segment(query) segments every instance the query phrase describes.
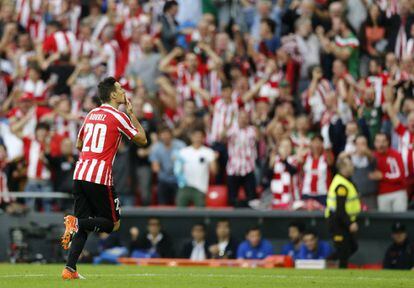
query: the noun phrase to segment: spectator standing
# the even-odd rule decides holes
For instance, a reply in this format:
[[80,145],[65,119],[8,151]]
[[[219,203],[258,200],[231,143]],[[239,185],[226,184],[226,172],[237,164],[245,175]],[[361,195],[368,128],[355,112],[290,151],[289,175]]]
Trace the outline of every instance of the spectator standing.
[[181,258],[185,258],[190,259],[194,261],[200,261],[205,260],[210,258],[210,253],[208,248],[209,246],[206,240],[206,228],[204,224],[199,223],[194,225],[191,230],[192,240],[184,245],[181,251],[180,256]]
[[301,259],[305,260],[310,259],[327,259],[331,255],[333,251],[331,247],[328,242],[320,240],[317,235],[314,231],[309,230],[304,232],[303,239],[303,243],[298,254],[297,259]]
[[373,172],[369,175],[370,179],[379,181],[378,209],[382,212],[403,212],[407,210],[408,199],[407,194],[406,187],[404,182],[405,178],[405,172],[401,154],[390,147],[390,142],[388,136],[383,133],[377,133],[374,144],[376,150],[374,155],[377,160],[377,170]]
[[378,182],[379,181],[370,179],[369,175],[376,170],[376,160],[373,155],[368,146],[368,142],[366,136],[359,135],[355,140],[355,152],[351,154],[351,159],[354,166],[354,172],[351,178],[352,182],[354,183],[359,195],[361,202],[370,210],[377,210],[377,204]]
[[303,223],[299,222],[291,222],[288,227],[288,231],[289,243],[286,244],[282,246],[281,254],[284,255],[292,257],[293,259],[297,259],[299,255],[300,249],[303,243],[303,234],[305,231],[305,226]]
[[[406,124],[403,124],[398,118],[394,110],[390,108],[390,116],[394,129],[395,135],[397,139],[398,151],[401,155],[404,165],[405,174],[407,187],[407,192],[410,197],[414,194],[414,151],[413,147],[414,143],[414,111],[411,111],[407,116]],[[398,89],[396,102],[402,102],[404,97],[402,90],[403,89]]]
[[158,204],[163,205],[173,205],[176,195],[178,187],[176,178],[174,174],[174,157],[177,155],[178,151],[185,147],[184,142],[173,138],[172,132],[168,127],[164,126],[159,129],[158,133],[159,137],[159,141],[153,145],[150,153],[149,160],[150,160],[153,172],[158,174],[158,185],[157,189],[158,199]]
[[257,227],[251,227],[248,231],[246,235],[246,240],[241,243],[240,244],[237,251],[237,259],[263,259],[274,254],[273,245],[267,240],[262,238],[261,230]]
[[405,225],[400,222],[395,222],[392,226],[392,235],[393,242],[388,248],[385,254],[383,262],[383,268],[388,269],[409,270],[414,268],[414,245],[409,241]]
[[201,129],[194,129],[191,136],[191,145],[180,150],[177,155],[175,173],[180,176],[176,177],[183,180],[178,183],[180,187],[178,191],[176,202],[178,207],[187,207],[192,203],[197,207],[205,207],[205,196],[208,189],[209,177],[210,173],[214,175],[217,171],[216,155],[213,150],[203,145],[205,138],[205,132]]
[[331,173],[330,169],[334,159],[332,154],[329,150],[325,151],[323,145],[323,138],[319,135],[314,135],[311,142],[310,153],[306,155],[302,161],[303,180],[302,185],[302,200],[312,199],[317,201],[323,205],[326,203],[326,197],[331,179]]
[[175,18],[179,10],[177,1],[166,1],[163,10],[163,14],[160,19],[161,25],[161,40],[163,45],[168,52],[171,52],[175,46],[177,36],[179,35],[178,27],[178,23]]
[[[35,135],[33,138],[29,137],[25,137],[22,135],[22,131],[15,131],[15,134],[22,139],[24,147],[24,157],[27,167],[27,178],[28,180],[25,189],[26,192],[52,192],[51,172],[45,161],[45,156],[46,148],[50,143],[50,125],[41,122],[36,125],[35,131]],[[50,200],[43,199],[42,203],[43,209],[47,212],[51,212],[51,204]],[[29,199],[25,202],[31,209],[35,209],[35,199]]]
[[140,39],[140,44],[141,54],[136,61],[129,63],[126,69],[126,74],[136,82],[137,80],[141,81],[150,95],[154,96],[158,89],[156,84],[156,80],[159,75],[158,66],[161,58],[161,54],[154,51],[153,40],[150,35],[143,34]]
[[117,154],[116,154],[113,166],[114,182],[114,186],[124,206],[128,207],[135,206],[136,200],[136,196],[133,189],[132,190],[130,175],[131,177],[131,159],[130,157],[128,143],[125,142],[124,139],[121,139]]
[[237,251],[237,243],[231,234],[231,229],[229,220],[225,219],[220,219],[216,225],[216,239],[209,248],[209,253],[210,251],[212,259],[235,259]]
[[153,113],[153,106],[148,102],[141,98],[135,97],[132,101],[134,112],[140,122],[141,125],[145,131],[148,140],[146,145],[143,147],[130,146],[131,157],[133,160],[132,188],[138,186],[141,198],[141,205],[146,206],[150,205],[152,201],[152,195],[151,191],[152,181],[152,176],[151,163],[149,158],[154,141],[156,141],[156,125]]
[[238,125],[233,126],[233,128],[227,131],[228,147],[228,154],[227,173],[228,177],[227,182],[229,194],[229,205],[234,206],[240,205],[237,200],[239,190],[241,186],[244,188],[248,201],[252,200],[256,198],[256,182],[254,172],[257,155],[256,144],[257,132],[255,127],[249,124],[249,114],[245,111],[240,111],[238,117]]

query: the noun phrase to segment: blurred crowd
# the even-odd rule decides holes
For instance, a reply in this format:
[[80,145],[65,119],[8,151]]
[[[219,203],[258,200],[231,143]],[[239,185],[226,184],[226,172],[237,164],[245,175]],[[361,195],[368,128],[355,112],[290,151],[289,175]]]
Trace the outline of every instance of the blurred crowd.
[[[406,211],[410,206],[414,193],[414,2],[410,0],[232,0],[183,0],[175,1],[115,0],[73,1],[51,0],[2,0],[0,16],[0,169],[0,204],[17,210],[22,201],[9,196],[8,191],[46,192],[71,192],[73,171],[78,153],[74,147],[78,129],[88,111],[100,105],[96,85],[104,77],[115,76],[123,86],[150,140],[147,147],[137,147],[123,141],[114,163],[115,187],[124,206],[149,205],[205,206],[210,184],[226,186],[228,206],[273,209],[320,209],[326,204],[326,196],[338,155],[344,152],[350,156],[355,167],[352,178],[366,209],[389,212]],[[26,207],[48,211],[65,209],[61,201],[23,201]]]

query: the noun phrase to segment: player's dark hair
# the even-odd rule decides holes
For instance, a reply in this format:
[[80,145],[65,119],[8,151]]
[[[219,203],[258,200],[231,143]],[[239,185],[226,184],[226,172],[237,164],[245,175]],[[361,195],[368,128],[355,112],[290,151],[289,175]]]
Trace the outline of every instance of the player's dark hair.
[[35,128],[35,131],[43,129],[49,131],[50,131],[50,126],[49,124],[44,122],[41,122],[37,124]]
[[102,103],[106,103],[110,101],[110,97],[111,93],[115,91],[116,87],[115,88],[116,79],[113,77],[108,77],[104,79],[98,84],[98,93],[99,97],[102,102]]
[[168,13],[166,12],[170,11],[171,8],[175,6],[178,6],[178,2],[174,0],[170,0],[172,1],[166,1],[164,6],[163,9],[163,13]]
[[297,228],[300,233],[304,233],[306,227],[304,223],[302,222],[296,221],[292,221],[294,222],[290,222],[288,226],[290,228],[292,227]]

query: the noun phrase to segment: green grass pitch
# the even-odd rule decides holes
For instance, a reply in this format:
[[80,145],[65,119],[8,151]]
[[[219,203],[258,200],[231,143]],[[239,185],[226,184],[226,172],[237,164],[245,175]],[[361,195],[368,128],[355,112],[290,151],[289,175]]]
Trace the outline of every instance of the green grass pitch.
[[15,265],[5,264],[0,264],[0,288],[41,287],[92,287],[103,288],[107,287],[116,288],[134,287],[157,288],[184,288],[188,287],[201,288],[207,287],[218,288],[274,288],[278,287],[289,288],[300,288],[313,287],[322,288],[326,287],[333,288],[349,287],[356,288],[383,288],[402,287],[407,288],[414,287],[414,271],[402,271],[322,270],[267,269],[227,268],[159,267],[117,266],[102,265],[98,266],[86,265],[79,265],[78,269],[81,274],[87,278],[86,280],[65,281],[61,280],[60,275],[63,265],[27,265],[19,264]]

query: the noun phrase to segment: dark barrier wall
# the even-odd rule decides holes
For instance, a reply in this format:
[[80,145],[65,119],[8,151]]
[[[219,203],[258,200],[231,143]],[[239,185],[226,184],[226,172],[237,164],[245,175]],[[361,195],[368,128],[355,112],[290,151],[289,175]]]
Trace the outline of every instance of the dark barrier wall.
[[[218,219],[225,218],[230,220],[234,236],[240,240],[244,240],[244,234],[247,228],[254,225],[259,225],[262,229],[264,236],[273,242],[276,252],[280,251],[281,245],[287,241],[287,227],[292,220],[303,221],[308,227],[316,230],[322,239],[328,239],[327,224],[321,212],[254,211],[252,210],[176,210],[125,208],[122,213],[121,235],[124,240],[128,239],[129,228],[136,225],[141,231],[145,231],[147,219],[151,217],[159,217],[165,230],[175,241],[176,250],[178,250],[183,242],[189,239],[191,226],[195,223],[202,222],[207,225],[209,236],[214,235],[214,227]],[[409,235],[414,236],[414,212],[397,214],[397,213],[388,214],[373,212],[369,213],[362,213],[359,219],[360,230],[358,236],[360,246],[359,250],[350,261],[357,264],[377,263],[381,261],[386,248],[390,242],[390,227],[394,221],[400,221],[407,225]],[[40,226],[39,230],[46,229],[50,230],[46,238],[39,236],[34,247],[44,255],[60,253],[52,249],[59,240],[57,236],[63,228],[63,213],[32,213],[25,216],[0,215],[0,261],[8,261],[9,234],[10,228],[18,226],[25,227],[36,225]],[[56,225],[57,229],[50,228],[50,224]]]

